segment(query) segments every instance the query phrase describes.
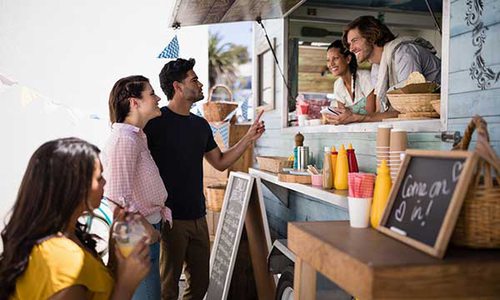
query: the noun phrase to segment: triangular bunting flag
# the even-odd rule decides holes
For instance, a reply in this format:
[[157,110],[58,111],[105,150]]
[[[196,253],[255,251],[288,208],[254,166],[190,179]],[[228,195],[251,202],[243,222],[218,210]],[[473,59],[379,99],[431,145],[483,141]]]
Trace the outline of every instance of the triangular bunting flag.
[[229,145],[229,128],[230,122],[221,122],[221,123],[214,124],[216,123],[210,123],[210,126],[215,140],[216,138],[216,141],[219,135],[226,149]]
[[243,102],[241,106],[242,114],[243,117],[245,121],[248,120],[248,107],[249,109],[248,103],[249,99],[247,97]]
[[179,56],[179,45],[177,37],[177,35],[175,35],[173,39],[170,42],[159,55],[158,58],[178,58]]

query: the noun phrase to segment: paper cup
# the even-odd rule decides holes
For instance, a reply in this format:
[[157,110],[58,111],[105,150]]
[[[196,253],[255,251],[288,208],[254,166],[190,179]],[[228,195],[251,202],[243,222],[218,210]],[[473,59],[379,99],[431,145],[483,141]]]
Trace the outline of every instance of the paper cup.
[[350,226],[354,228],[367,228],[369,224],[370,210],[371,206],[372,198],[362,198],[348,197],[348,206],[350,221]]
[[379,147],[385,147],[390,146],[390,134],[392,126],[393,125],[379,125],[378,127],[376,139],[376,146]]
[[313,186],[322,187],[323,183],[323,175],[321,174],[311,174],[311,183]]
[[405,151],[407,148],[407,132],[403,130],[395,129],[391,131],[390,136],[390,151]]

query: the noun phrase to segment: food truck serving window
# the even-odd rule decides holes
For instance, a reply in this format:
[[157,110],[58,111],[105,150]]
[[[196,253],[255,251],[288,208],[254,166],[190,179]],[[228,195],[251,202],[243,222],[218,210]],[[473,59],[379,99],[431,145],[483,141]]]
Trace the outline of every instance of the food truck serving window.
[[[437,51],[437,55],[441,60],[441,94],[429,96],[426,108],[414,107],[401,114],[382,120],[414,132],[446,130],[448,41],[449,37],[449,1],[429,0],[434,16],[430,13],[425,1],[391,1],[313,0],[305,3],[289,15],[284,30],[286,34],[284,41],[288,57],[287,62],[289,89],[284,88],[283,102],[286,113],[283,113],[283,128],[294,133],[299,125],[301,132],[365,132],[376,131],[378,123],[353,123],[346,125],[329,125],[321,111],[328,107],[335,106],[338,95],[334,93],[334,83],[338,78],[331,73],[327,65],[327,47],[335,40],[342,39],[343,30],[348,23],[362,15],[374,16],[388,26],[395,35],[401,37],[407,36],[423,38],[431,43]],[[370,63],[366,61],[357,65],[359,70],[366,70],[364,74],[369,74],[371,67]],[[434,102],[436,110],[440,110],[441,116],[430,104],[431,99],[441,99],[441,103]],[[422,105],[410,100],[407,105]],[[370,78],[374,85],[377,78]]]
[[[448,79],[450,0],[272,0],[232,0],[228,1],[216,0],[201,1],[195,0],[176,0],[170,23],[184,26],[242,21],[269,20],[262,22],[268,25],[269,40],[276,51],[279,67],[274,64],[264,32],[258,24],[254,26],[253,88],[254,106],[268,110],[267,116],[273,113],[281,116],[283,131],[296,132],[299,125],[301,132],[365,132],[376,131],[378,123],[354,123],[346,125],[325,125],[320,112],[323,108],[331,106],[334,99],[334,83],[337,77],[332,75],[326,64],[326,49],[331,42],[342,37],[343,30],[348,23],[362,15],[374,16],[388,26],[395,35],[421,37],[431,42],[441,60],[441,75],[440,104],[434,105],[441,112],[429,111],[429,106],[423,111],[415,111],[382,122],[394,123],[410,132],[442,131],[447,129],[447,119]],[[358,70],[370,70],[370,63],[361,63]],[[308,117],[299,117],[304,114]]]

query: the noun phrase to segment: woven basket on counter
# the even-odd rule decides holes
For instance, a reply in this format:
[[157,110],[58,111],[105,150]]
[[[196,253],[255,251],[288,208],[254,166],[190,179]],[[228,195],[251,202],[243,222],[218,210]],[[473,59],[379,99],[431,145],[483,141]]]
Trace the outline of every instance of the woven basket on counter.
[[206,193],[207,199],[206,198],[207,209],[208,209],[215,212],[220,212],[222,207],[226,187],[226,183],[219,183],[215,184],[207,185],[206,189]]
[[395,94],[387,93],[387,96],[392,107],[401,113],[422,112],[433,112],[434,110],[431,101],[440,99],[440,93],[428,93],[406,94]]
[[212,101],[213,93],[217,88],[222,88],[228,93],[230,101],[232,98],[232,93],[228,87],[224,85],[219,84],[214,86],[210,89],[208,98],[207,102],[203,104],[203,110],[204,118],[209,122],[219,122],[224,121],[227,116],[236,109],[237,109],[238,105],[236,102],[228,101]]
[[430,101],[430,102],[433,108],[439,115],[441,114],[440,109],[440,100],[434,100]]
[[489,143],[489,138],[486,122],[480,116],[475,116],[469,124],[465,131],[464,136],[460,143],[453,148],[455,150],[467,150],[469,146],[473,132],[476,131],[477,135],[477,143],[475,151],[479,157],[478,165],[465,198],[452,238],[452,243],[456,245],[465,246],[473,248],[500,248],[500,188],[499,184],[500,166],[500,160]]

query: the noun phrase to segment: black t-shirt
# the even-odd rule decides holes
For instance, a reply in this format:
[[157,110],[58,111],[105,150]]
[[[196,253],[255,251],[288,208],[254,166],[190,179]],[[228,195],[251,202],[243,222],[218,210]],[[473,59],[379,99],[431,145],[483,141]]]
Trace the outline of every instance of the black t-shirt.
[[166,204],[172,211],[173,219],[190,220],[201,218],[206,215],[205,200],[203,192],[203,158],[205,153],[210,151],[217,147],[209,124],[205,119],[193,114],[186,116],[177,114],[166,107],[161,107],[162,115],[150,121],[144,129],[148,140],[148,146],[156,163],[168,193]]

